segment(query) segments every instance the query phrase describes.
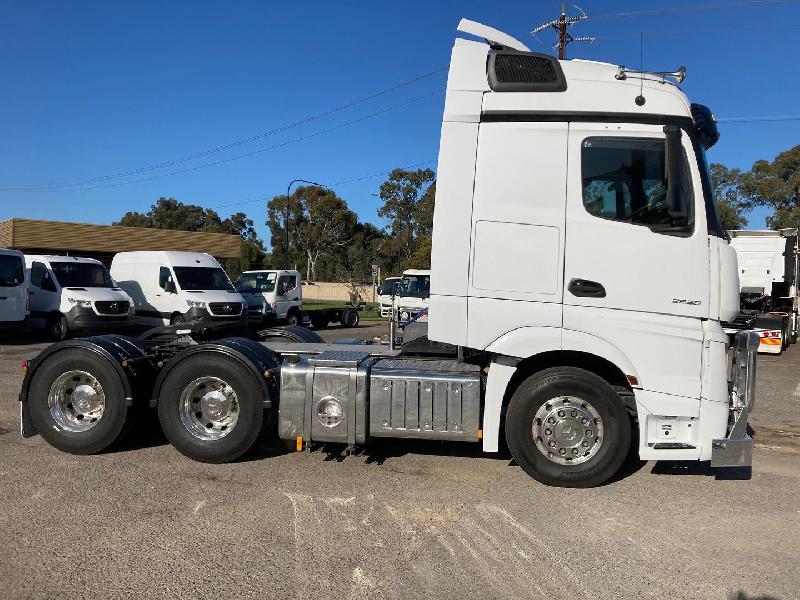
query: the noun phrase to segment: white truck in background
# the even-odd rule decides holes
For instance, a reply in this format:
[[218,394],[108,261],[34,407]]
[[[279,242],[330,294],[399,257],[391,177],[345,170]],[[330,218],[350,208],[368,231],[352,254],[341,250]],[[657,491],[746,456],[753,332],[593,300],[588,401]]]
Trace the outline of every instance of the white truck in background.
[[247,305],[217,261],[206,253],[175,251],[136,251],[117,253],[112,260],[111,274],[116,282],[133,300],[135,321],[144,325],[157,326],[180,324],[197,321],[238,324],[247,321]]
[[423,310],[428,308],[431,288],[431,270],[408,269],[404,271],[400,282],[397,287],[395,298],[396,314],[401,322],[407,322],[413,319],[426,322],[427,318]]
[[396,294],[402,278],[400,277],[387,277],[378,287],[378,301],[380,309],[380,317],[391,317],[392,315],[393,299]]
[[[178,451],[196,460],[219,463],[237,459],[255,444],[265,422],[278,423],[274,435],[298,450],[336,442],[349,449],[385,437],[479,444],[487,453],[498,453],[502,431],[515,462],[536,480],[550,485],[578,487],[598,486],[616,474],[632,447],[641,460],[710,461],[713,467],[751,465],[752,442],[746,425],[755,400],[756,333],[739,331],[731,344],[721,324],[737,315],[739,288],[736,255],[718,221],[705,151],[720,137],[709,108],[694,103],[662,73],[645,73],[594,61],[564,60],[533,52],[512,36],[464,19],[458,29],[481,40],[456,39],[451,55],[441,133],[433,227],[429,318],[426,335],[414,337],[412,348],[374,340],[325,345],[307,329],[284,328],[255,339],[187,340],[191,327],[139,339],[105,336],[54,344],[29,363],[20,394],[23,436],[41,434],[52,446],[78,454],[98,453],[120,439],[131,404],[155,408],[166,437]],[[81,381],[81,403],[72,402],[75,376]],[[672,75],[682,81],[683,68]]]
[[105,266],[99,260],[70,256],[42,255],[24,255],[30,291],[30,315],[29,322],[31,326],[45,329],[49,337],[54,340],[62,340],[73,334],[88,334],[124,329],[132,324],[133,309],[130,297],[113,280]]
[[266,322],[277,321],[293,325],[298,325],[302,323],[302,276],[298,270],[250,270],[242,273],[235,283],[235,287],[247,303],[251,319],[259,319]]
[[0,326],[6,326],[21,325],[28,316],[30,311],[28,286],[25,274],[25,264],[23,255],[20,251],[0,248]]
[[740,312],[730,326],[732,331],[739,329],[751,329],[759,332],[759,353],[780,354],[797,341],[798,331],[798,232],[794,227],[778,230],[737,230],[729,231],[732,246],[736,252],[739,269],[740,291]]

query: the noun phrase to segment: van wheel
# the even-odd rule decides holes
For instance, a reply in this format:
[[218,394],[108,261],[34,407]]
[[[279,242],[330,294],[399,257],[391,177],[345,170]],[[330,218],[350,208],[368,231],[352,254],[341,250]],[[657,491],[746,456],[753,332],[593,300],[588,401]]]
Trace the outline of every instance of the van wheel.
[[177,315],[173,315],[170,321],[171,326],[172,325],[179,325],[186,324],[187,320],[185,316],[180,314],[175,314]]
[[75,454],[92,454],[105,450],[124,436],[128,419],[128,407],[123,384],[118,374],[108,361],[86,350],[70,348],[51,355],[37,370],[32,382],[27,402],[33,424],[47,442],[60,450]]
[[583,369],[567,367],[549,368],[531,376],[518,387],[511,399],[505,421],[506,439],[514,459],[531,477],[544,484],[563,487],[592,487],[603,483],[613,476],[623,464],[631,443],[631,420],[618,396],[605,380]]
[[201,462],[222,463],[237,459],[252,447],[262,428],[264,393],[254,375],[238,361],[215,352],[203,352],[188,356],[167,373],[158,397],[158,415],[164,433],[175,448],[187,457]]
[[60,315],[54,315],[48,322],[48,334],[51,340],[56,341],[60,341],[66,339],[69,334],[68,324],[64,315],[58,314]]

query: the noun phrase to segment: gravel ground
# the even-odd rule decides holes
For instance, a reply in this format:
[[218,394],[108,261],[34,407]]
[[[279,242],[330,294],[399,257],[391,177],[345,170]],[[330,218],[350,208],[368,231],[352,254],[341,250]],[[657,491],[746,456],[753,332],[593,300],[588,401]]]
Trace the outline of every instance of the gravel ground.
[[[538,485],[505,457],[482,455],[475,447],[411,442],[372,443],[362,455],[344,457],[331,450],[289,455],[262,446],[244,460],[230,465],[206,465],[186,460],[167,444],[153,423],[146,423],[126,448],[99,456],[77,457],[56,451],[37,437],[25,440],[18,436],[19,361],[45,347],[11,335],[0,348],[0,468],[0,597],[15,598],[161,596],[165,597],[390,598],[799,598],[800,580],[797,571],[800,523],[800,415],[800,347],[780,357],[760,359],[758,381],[759,400],[753,422],[758,441],[752,470],[711,471],[705,465],[678,463],[631,463],[617,480],[592,490],[555,489]],[[324,337],[354,337],[353,330],[330,329]],[[384,326],[358,328],[361,338],[383,332]]]

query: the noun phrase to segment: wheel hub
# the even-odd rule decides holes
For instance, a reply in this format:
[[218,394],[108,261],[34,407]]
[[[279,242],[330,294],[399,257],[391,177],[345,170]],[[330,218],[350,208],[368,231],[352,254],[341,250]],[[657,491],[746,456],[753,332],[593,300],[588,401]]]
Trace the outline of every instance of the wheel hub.
[[533,438],[537,447],[549,460],[561,464],[578,464],[589,460],[601,447],[603,425],[599,414],[590,403],[580,398],[569,396],[560,396],[552,399],[542,405],[536,413],[533,424]]
[[52,418],[61,429],[72,432],[79,433],[87,431],[95,426],[102,417],[105,407],[105,395],[102,387],[98,380],[91,374],[85,371],[71,370],[57,377],[51,386],[48,396],[48,406]]
[[219,439],[229,434],[238,421],[239,411],[238,399],[232,387],[224,381],[216,377],[206,376],[194,380],[185,386],[180,398],[179,407],[181,421],[185,428],[196,438],[206,441],[211,441]]

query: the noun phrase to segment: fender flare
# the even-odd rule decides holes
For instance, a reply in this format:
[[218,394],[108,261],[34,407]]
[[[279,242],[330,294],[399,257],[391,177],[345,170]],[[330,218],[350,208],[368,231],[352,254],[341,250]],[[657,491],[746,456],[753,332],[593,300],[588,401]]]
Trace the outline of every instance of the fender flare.
[[251,372],[259,383],[263,391],[265,408],[273,406],[273,399],[278,398],[277,389],[274,379],[275,370],[279,365],[278,356],[263,344],[244,338],[227,338],[216,341],[192,346],[183,350],[168,360],[159,373],[155,380],[150,399],[150,407],[155,408],[164,382],[168,374],[180,363],[189,357],[202,352],[216,352],[235,360]]

